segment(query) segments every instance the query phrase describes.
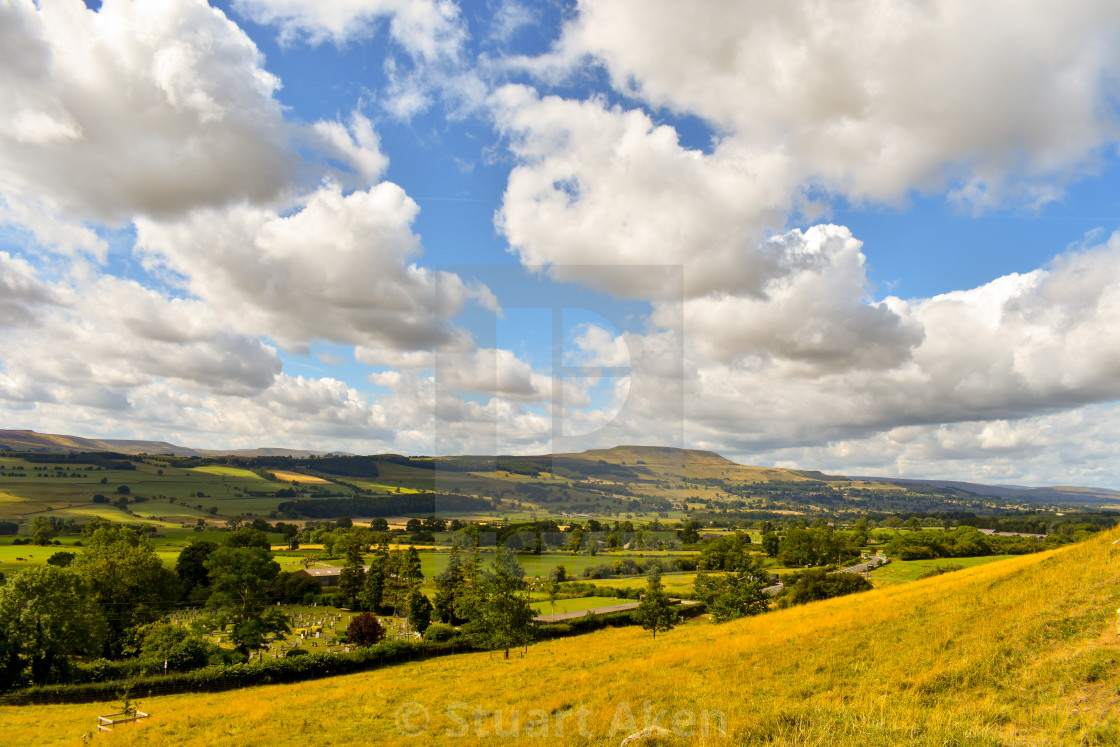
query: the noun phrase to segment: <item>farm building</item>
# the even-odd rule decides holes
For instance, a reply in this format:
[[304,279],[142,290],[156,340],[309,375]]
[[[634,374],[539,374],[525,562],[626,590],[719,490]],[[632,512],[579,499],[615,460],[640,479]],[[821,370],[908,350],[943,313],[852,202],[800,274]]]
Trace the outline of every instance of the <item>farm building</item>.
[[[302,569],[294,572],[294,574],[301,574],[309,576],[318,582],[321,587],[329,587],[338,586],[342,569],[341,567],[322,567],[320,568],[314,568]],[[370,566],[364,566],[363,570],[368,571]]]

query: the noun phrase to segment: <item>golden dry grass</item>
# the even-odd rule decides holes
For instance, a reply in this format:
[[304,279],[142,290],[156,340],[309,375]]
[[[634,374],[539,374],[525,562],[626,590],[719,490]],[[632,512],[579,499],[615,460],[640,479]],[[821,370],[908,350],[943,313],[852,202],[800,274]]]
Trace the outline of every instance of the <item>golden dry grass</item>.
[[[104,745],[479,744],[492,741],[497,728],[509,735],[502,741],[535,744],[618,744],[632,728],[643,728],[648,714],[670,730],[676,713],[680,733],[663,744],[882,745],[1103,745],[1120,743],[1117,689],[1117,593],[1120,583],[1120,531],[1079,545],[981,566],[922,581],[772,613],[720,626],[697,620],[654,638],[638,628],[619,629],[536,645],[508,660],[484,653],[438,659],[337,678],[227,693],[146,698],[141,707],[153,714],[148,724],[123,726],[94,740]],[[112,704],[0,709],[0,719],[12,744],[74,744]],[[401,731],[424,726],[415,737]]]
[[333,484],[328,480],[314,476],[296,472],[284,471],[272,471],[271,474],[280,480],[287,482],[295,481],[301,484],[305,484],[309,485],[316,484]]

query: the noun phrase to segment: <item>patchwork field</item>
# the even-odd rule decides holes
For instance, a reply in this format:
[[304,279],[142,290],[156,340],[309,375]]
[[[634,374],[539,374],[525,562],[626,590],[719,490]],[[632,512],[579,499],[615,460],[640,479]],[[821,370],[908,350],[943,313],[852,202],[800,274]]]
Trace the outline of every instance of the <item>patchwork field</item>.
[[[152,463],[135,460],[135,470],[99,469],[95,465],[40,463],[4,456],[0,461],[0,520],[27,520],[48,511],[62,518],[86,518],[99,515],[112,520],[135,523],[146,521],[169,527],[210,515],[212,510],[222,515],[265,514],[275,509],[281,500],[271,495],[291,485],[270,481],[249,470],[219,465],[182,469],[156,462]],[[130,501],[138,498],[147,499],[129,506],[138,515],[130,516],[109,503],[93,503],[94,495],[101,495],[113,502],[120,497],[124,488]]]

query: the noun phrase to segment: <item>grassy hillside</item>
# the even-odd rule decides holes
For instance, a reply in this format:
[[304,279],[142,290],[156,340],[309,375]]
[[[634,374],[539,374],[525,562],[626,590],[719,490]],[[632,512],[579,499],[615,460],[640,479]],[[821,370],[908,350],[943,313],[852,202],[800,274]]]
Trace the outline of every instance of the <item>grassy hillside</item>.
[[[850,518],[873,513],[992,512],[1038,508],[1017,498],[986,497],[952,485],[898,484],[805,471],[740,465],[713,452],[651,446],[625,446],[568,454],[521,456],[402,457],[397,455],[293,457],[267,455],[285,450],[257,449],[240,456],[213,457],[214,453],[156,442],[96,441],[74,437],[0,430],[0,519],[28,519],[45,511],[65,511],[62,518],[101,510],[90,506],[93,496],[127,483],[135,495],[169,502],[173,498],[185,511],[162,510],[157,516],[136,511],[145,520],[192,522],[214,510],[220,517],[249,515],[266,516],[286,499],[273,495],[284,486],[319,495],[347,496],[361,490],[375,494],[421,492],[453,493],[490,499],[491,505],[474,513],[518,521],[544,515],[576,514],[595,517],[678,520],[688,514],[705,522],[732,514],[750,521],[800,515]],[[108,450],[116,450],[103,458],[132,462],[143,475],[107,474],[88,465],[83,469],[38,470],[28,460],[42,464],[47,454],[75,454],[61,467],[76,466]],[[1099,490],[1062,493],[1075,496],[1081,505],[1097,501]],[[105,515],[119,518],[111,508]]]
[[[1120,741],[1116,617],[1120,571],[1120,530],[1081,544],[717,626],[699,619],[654,639],[639,629],[618,629],[534,646],[507,661],[484,653],[451,657],[339,678],[220,694],[145,698],[140,704],[152,719],[95,738],[99,744],[241,745],[389,743],[474,744],[492,740],[497,728],[511,735],[504,741],[547,744],[616,744],[662,712],[658,724],[694,734],[664,744],[893,745],[1115,744]],[[0,709],[7,742],[22,744],[75,744],[92,729],[96,714],[111,712],[112,704]],[[719,738],[719,711],[727,734]],[[400,729],[419,733],[407,739]]]

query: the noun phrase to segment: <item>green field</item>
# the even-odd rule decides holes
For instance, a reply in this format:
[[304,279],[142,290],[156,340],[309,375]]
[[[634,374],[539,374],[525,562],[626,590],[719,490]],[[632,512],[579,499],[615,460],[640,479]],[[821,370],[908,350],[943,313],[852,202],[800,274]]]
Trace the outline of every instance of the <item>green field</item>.
[[[696,574],[691,572],[685,573],[666,573],[661,576],[661,581],[665,589],[671,596],[691,598]],[[647,578],[643,576],[632,576],[598,580],[582,581],[596,586],[624,589],[644,588],[648,582]]]
[[1008,559],[1017,556],[1011,555],[986,556],[961,558],[946,558],[923,560],[903,561],[893,560],[888,564],[872,570],[870,574],[873,584],[879,586],[913,582],[924,572],[933,568],[949,565],[959,565],[968,568]]
[[252,480],[258,480],[262,482],[269,482],[254,472],[245,469],[219,465],[192,468],[189,468],[189,472],[201,474],[214,475],[222,477],[234,477]]
[[611,597],[580,597],[557,600],[554,608],[547,599],[539,594],[534,594],[533,598],[541,601],[532,601],[531,606],[538,615],[547,615],[581,611],[636,601],[634,600]]

